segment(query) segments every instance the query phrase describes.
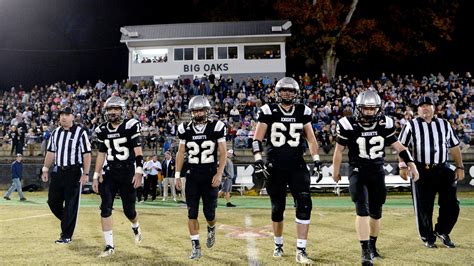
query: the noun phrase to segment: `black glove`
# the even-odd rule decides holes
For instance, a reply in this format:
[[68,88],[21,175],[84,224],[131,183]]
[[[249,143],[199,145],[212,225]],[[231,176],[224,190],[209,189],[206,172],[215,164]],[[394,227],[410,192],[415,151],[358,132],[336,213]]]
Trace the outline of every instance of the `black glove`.
[[267,169],[267,168],[262,160],[257,160],[254,164],[254,173],[257,179],[262,180],[267,180],[270,174],[269,173]]
[[312,176],[313,175],[317,177],[316,183],[319,183],[322,179],[323,177],[321,167],[321,163],[318,159],[317,161],[314,161],[313,172]]

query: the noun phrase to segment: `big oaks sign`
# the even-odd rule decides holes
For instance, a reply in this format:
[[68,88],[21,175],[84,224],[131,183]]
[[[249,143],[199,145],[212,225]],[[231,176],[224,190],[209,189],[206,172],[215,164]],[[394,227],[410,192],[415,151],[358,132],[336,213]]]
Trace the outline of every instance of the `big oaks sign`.
[[222,72],[228,71],[229,69],[228,63],[215,63],[211,64],[187,64],[183,65],[183,70],[185,73],[192,72],[198,72],[202,71],[209,72],[209,71]]

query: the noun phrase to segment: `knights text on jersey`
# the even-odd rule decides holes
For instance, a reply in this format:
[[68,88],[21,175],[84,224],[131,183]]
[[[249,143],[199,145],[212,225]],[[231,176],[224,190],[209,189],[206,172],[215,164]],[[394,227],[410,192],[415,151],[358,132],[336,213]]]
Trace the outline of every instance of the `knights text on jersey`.
[[140,122],[135,119],[125,119],[116,129],[112,128],[111,124],[107,122],[102,124],[98,127],[96,129],[97,138],[100,144],[99,151],[107,153],[106,158],[107,162],[124,163],[133,163],[135,158],[134,147],[141,147],[140,132]]
[[363,165],[374,164],[380,165],[384,163],[385,150],[385,146],[389,146],[397,141],[393,119],[387,116],[385,116],[369,128],[363,127],[352,117],[344,117],[340,119],[337,124],[337,136],[336,141],[341,145],[348,146],[349,152],[349,164],[357,166],[361,164]]
[[304,152],[304,148],[303,145],[305,140],[304,131],[304,127],[307,123],[311,123],[312,117],[312,112],[310,108],[302,104],[296,104],[292,106],[290,110],[286,111],[278,104],[265,104],[259,109],[258,116],[258,122],[264,123],[268,126],[266,134],[267,144],[267,153],[269,160],[275,162],[293,160],[301,160]]
[[188,163],[194,165],[201,165],[216,164],[218,163],[217,152],[219,142],[225,142],[225,131],[226,133],[225,124],[221,121],[214,121],[203,124],[195,125],[193,122],[183,123],[178,126],[178,136],[181,144],[185,144],[188,157]]

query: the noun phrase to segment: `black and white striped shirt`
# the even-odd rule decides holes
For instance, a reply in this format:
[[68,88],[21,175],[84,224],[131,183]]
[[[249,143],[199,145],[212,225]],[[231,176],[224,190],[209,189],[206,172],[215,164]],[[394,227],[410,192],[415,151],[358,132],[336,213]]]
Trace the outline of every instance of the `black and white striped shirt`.
[[460,142],[448,121],[444,119],[435,118],[428,124],[423,118],[417,118],[407,122],[403,128],[399,137],[400,142],[411,150],[415,161],[426,164],[438,164],[445,163],[448,159],[448,152],[450,148],[457,146]]
[[91,147],[87,133],[85,129],[77,125],[73,125],[69,130],[65,130],[62,126],[55,129],[52,133],[48,143],[47,150],[51,152],[55,153],[55,164],[60,167],[82,165],[83,161],[83,154],[91,152]]

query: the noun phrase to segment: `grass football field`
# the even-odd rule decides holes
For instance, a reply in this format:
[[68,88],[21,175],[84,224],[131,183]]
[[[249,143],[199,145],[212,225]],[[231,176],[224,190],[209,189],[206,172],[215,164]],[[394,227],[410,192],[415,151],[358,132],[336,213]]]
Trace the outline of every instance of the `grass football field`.
[[[216,244],[210,249],[205,248],[206,230],[204,216],[200,210],[202,257],[199,261],[189,261],[191,245],[187,228],[187,210],[184,204],[171,201],[162,202],[160,197],[157,201],[136,204],[144,240],[140,246],[135,246],[130,224],[123,214],[120,200],[116,200],[114,207],[114,230],[115,254],[106,258],[96,258],[105,246],[100,225],[99,205],[100,199],[98,195],[82,195],[80,211],[73,242],[67,246],[54,244],[60,233],[59,221],[51,214],[46,202],[47,192],[26,192],[27,202],[19,202],[17,194],[12,194],[10,202],[0,198],[0,265],[37,264],[148,264],[251,265],[288,265],[295,264],[295,248],[296,244],[293,201],[291,197],[287,197],[287,209],[285,213],[284,248],[286,256],[278,260],[272,257],[273,243],[270,215],[270,202],[268,196],[254,197],[234,195],[231,200],[238,208],[225,208],[225,200],[219,198]],[[444,248],[437,240],[438,249],[428,249],[424,247],[417,232],[410,194],[390,194],[384,207],[382,227],[377,244],[383,259],[374,262],[379,265],[419,264],[472,265],[474,260],[474,192],[458,193],[461,204],[461,214],[450,238],[458,245],[453,249]],[[354,228],[354,208],[349,196],[313,196],[313,208],[308,247],[309,256],[318,264],[360,264],[360,248]],[[439,210],[435,208],[435,218]]]

